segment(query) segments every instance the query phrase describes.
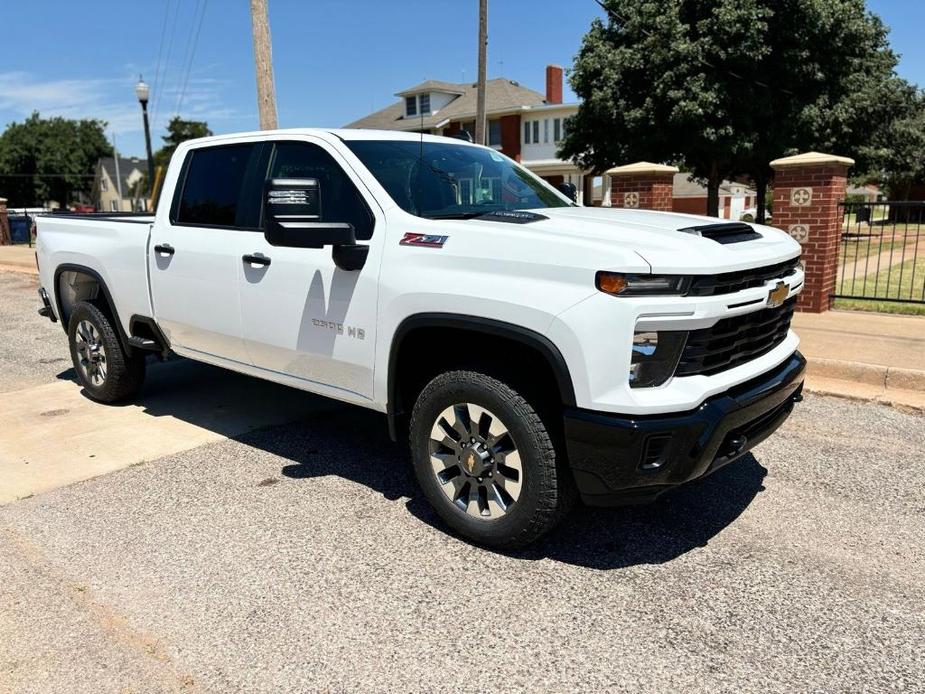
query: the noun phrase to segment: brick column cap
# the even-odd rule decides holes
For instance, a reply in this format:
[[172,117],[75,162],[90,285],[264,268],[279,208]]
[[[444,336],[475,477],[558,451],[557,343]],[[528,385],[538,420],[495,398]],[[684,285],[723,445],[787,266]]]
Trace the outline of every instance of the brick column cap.
[[775,169],[819,165],[843,165],[847,167],[853,166],[856,162],[852,158],[836,155],[817,152],[809,152],[776,159],[770,162],[770,166]]
[[679,172],[678,167],[641,161],[630,164],[615,167],[604,172],[608,175],[613,176],[643,174],[674,174]]

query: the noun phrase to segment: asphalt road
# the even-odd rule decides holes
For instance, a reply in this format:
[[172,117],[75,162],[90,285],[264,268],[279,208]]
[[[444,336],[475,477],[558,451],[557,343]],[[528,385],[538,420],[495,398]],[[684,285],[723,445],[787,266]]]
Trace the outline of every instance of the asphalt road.
[[[663,691],[921,691],[925,670],[925,419],[875,405],[808,396],[782,430],[745,459],[646,508],[578,511],[553,535],[528,550],[504,555],[479,549],[449,535],[416,493],[403,449],[390,443],[379,415],[344,407],[310,416],[297,423],[252,432],[0,507],[0,691],[518,691],[628,690]],[[57,377],[56,369],[10,357],[4,342],[1,363],[21,383]],[[17,340],[61,352],[62,334],[45,346],[46,328],[29,314]],[[0,273],[0,309],[6,326],[16,288]]]
[[73,375],[67,343],[60,324],[54,324],[36,314],[42,303],[37,293],[39,288],[38,278],[30,274],[0,271],[0,394],[35,385],[51,382],[60,374],[65,378]]

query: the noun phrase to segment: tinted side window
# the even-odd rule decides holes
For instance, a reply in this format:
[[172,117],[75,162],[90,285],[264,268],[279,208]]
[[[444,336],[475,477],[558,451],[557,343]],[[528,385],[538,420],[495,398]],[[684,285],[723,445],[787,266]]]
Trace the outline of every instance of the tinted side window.
[[239,218],[242,205],[241,199],[248,166],[254,147],[251,143],[193,150],[190,156],[176,220],[178,224],[232,226],[241,226]]
[[338,163],[323,149],[313,144],[298,142],[278,142],[269,173],[269,178],[318,178],[320,192],[322,217],[321,221],[338,223],[345,222],[353,225],[357,240],[369,240],[372,236],[374,218],[359,192]]

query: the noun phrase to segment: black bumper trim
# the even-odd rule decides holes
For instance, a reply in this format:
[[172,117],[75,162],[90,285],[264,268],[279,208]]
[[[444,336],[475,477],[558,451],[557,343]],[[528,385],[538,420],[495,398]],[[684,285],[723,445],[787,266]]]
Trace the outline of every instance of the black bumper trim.
[[565,430],[568,456],[582,499],[590,505],[615,505],[650,501],[668,489],[709,474],[743,455],[774,432],[786,419],[801,397],[806,361],[798,351],[771,371],[709,399],[693,410],[665,415],[636,416],[620,415],[571,408],[565,411]]

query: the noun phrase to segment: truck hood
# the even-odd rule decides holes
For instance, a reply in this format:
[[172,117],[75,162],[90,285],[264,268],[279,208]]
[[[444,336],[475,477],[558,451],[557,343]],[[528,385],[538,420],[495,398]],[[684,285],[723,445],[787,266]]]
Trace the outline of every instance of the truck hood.
[[[538,233],[551,234],[600,243],[610,248],[616,245],[635,252],[649,264],[653,273],[676,274],[704,274],[733,271],[777,263],[792,258],[800,253],[800,245],[783,231],[768,226],[749,224],[762,238],[736,243],[722,244],[711,239],[679,231],[679,229],[726,221],[703,216],[618,208],[594,207],[563,207],[535,210],[548,219],[518,226]],[[600,257],[606,264],[607,253],[603,252]],[[620,269],[603,266],[598,269]]]

